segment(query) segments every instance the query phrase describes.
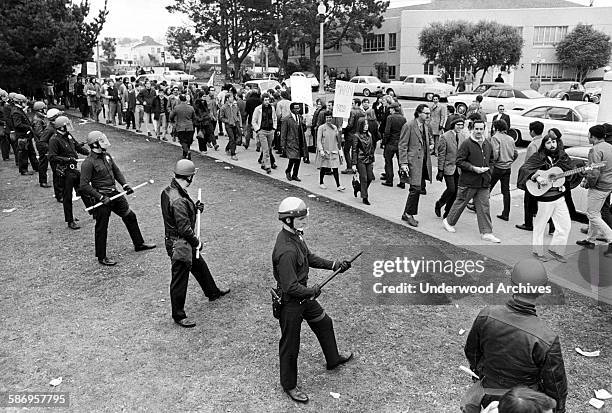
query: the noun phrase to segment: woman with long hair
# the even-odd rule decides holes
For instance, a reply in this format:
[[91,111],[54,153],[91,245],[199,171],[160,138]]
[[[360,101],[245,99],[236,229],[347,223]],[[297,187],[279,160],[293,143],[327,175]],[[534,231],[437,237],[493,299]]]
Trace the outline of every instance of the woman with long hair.
[[[362,202],[366,205],[370,205],[368,194],[368,189],[374,178],[373,169],[375,146],[371,133],[369,130],[368,122],[363,117],[358,120],[358,131],[352,144],[352,168],[353,172],[359,172],[359,176],[361,187],[361,194]],[[357,191],[355,191],[355,196],[357,195]]]

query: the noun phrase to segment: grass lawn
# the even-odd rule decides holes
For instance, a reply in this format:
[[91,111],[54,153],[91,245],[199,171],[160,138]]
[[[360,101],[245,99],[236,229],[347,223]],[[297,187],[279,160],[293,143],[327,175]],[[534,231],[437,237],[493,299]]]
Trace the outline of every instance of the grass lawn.
[[[72,412],[125,411],[177,412],[181,411],[268,412],[304,411],[331,412],[458,412],[459,401],[472,380],[457,367],[467,363],[462,352],[466,336],[457,334],[460,328],[468,331],[475,316],[485,304],[476,297],[463,297],[445,305],[362,305],[358,272],[366,261],[356,262],[354,269],[336,278],[318,299],[333,319],[340,348],[355,351],[356,361],[329,373],[315,337],[304,322],[298,381],[311,398],[309,405],[297,406],[282,391],[278,382],[278,322],[271,316],[268,288],[274,284],[271,272],[271,253],[280,225],[275,216],[279,201],[290,195],[306,198],[312,217],[305,237],[312,251],[329,258],[346,257],[369,245],[432,245],[453,256],[467,253],[454,246],[324,198],[307,198],[308,192],[265,177],[198,156],[194,158],[199,169],[191,194],[201,187],[206,208],[202,221],[203,253],[219,286],[232,288],[231,294],[210,304],[192,277],[185,310],[198,324],[195,329],[183,330],[171,321],[169,295],[170,263],[163,246],[163,225],[159,203],[160,192],[170,181],[172,167],[181,154],[179,148],[100,125],[78,125],[74,134],[80,139],[96,127],[104,131],[112,143],[110,151],[132,186],[153,178],[155,182],[129,197],[130,206],[136,212],[145,240],[157,243],[158,249],[135,254],[122,221],[114,215],[109,225],[108,256],[120,262],[113,268],[100,267],[94,256],[94,223],[78,200],[74,207],[83,229],[74,232],[66,228],[61,207],[52,196],[52,190],[38,187],[36,176],[22,178],[12,162],[0,163],[0,209],[17,208],[13,213],[1,213],[0,330],[0,391],[50,391],[49,380],[61,376],[64,382],[54,390],[70,392]],[[595,411],[586,404],[596,389],[610,388],[612,359],[609,351],[612,340],[611,309],[565,290],[566,306],[540,306],[539,313],[561,337],[569,383],[568,413]],[[584,358],[573,349],[603,350],[599,358]],[[499,280],[507,267],[491,262]],[[310,280],[321,280],[326,272],[312,271]],[[330,392],[340,393],[340,399],[331,398]]]

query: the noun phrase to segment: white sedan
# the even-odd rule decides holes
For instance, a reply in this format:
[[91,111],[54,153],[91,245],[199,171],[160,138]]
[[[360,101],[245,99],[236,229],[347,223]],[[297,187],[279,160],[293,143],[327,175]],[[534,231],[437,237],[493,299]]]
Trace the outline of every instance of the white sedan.
[[370,76],[356,76],[351,78],[350,82],[355,84],[354,94],[361,94],[366,97],[367,97],[378,92],[383,92],[385,88],[388,84],[383,83],[378,77]]
[[179,70],[170,70],[166,72],[164,72],[164,76],[169,80],[178,81],[191,81],[195,80],[195,76],[193,75],[188,74],[183,71]]
[[446,84],[440,76],[430,75],[409,75],[402,81],[393,81],[389,84],[385,84],[386,88],[385,92],[388,93],[391,91],[398,97],[402,97],[423,98],[429,101],[433,99],[434,94],[438,94],[441,99],[449,98],[449,96],[455,94],[455,87],[451,85]]
[[[498,87],[492,87],[482,94],[483,100],[481,104],[482,109],[486,114],[496,112],[499,105],[504,105],[508,113],[509,110],[522,110],[526,108],[542,102],[546,102],[551,103],[556,101],[556,99],[548,98],[531,89],[517,89],[506,86],[500,86]],[[449,97],[448,102],[454,106],[458,113],[464,114],[474,99],[470,100],[470,96],[464,96],[458,95]]]
[[[517,144],[532,140],[529,131],[529,124],[534,121],[541,121],[545,127],[545,133],[552,128],[557,128],[562,134],[562,140],[565,146],[570,146],[589,145],[588,136],[588,131],[590,127],[596,124],[599,106],[593,103],[587,103],[579,101],[561,101],[554,99],[552,103],[543,101],[521,111],[509,111],[505,112],[510,116],[511,129],[508,134],[514,137]],[[494,114],[488,114],[487,119],[488,126],[492,124]]]

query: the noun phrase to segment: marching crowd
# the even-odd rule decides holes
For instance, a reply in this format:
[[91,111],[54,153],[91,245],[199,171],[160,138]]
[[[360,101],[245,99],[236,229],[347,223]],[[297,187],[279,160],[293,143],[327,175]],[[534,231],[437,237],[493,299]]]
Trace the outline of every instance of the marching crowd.
[[[410,185],[402,219],[416,228],[420,197],[427,195],[426,182],[441,181],[446,188],[434,208],[445,229],[451,233],[466,207],[475,210],[481,239],[496,243],[501,241],[493,235],[489,204],[490,190],[500,181],[505,202],[498,219],[510,220],[509,170],[519,155],[508,133],[510,120],[501,104],[488,133],[486,122],[478,97],[465,116],[456,114],[435,95],[432,104],[418,104],[412,119],[407,120],[399,103],[393,96],[377,96],[375,101],[355,98],[349,119],[334,117],[333,102],[317,101],[313,113],[290,99],[290,90],[238,90],[229,83],[215,96],[214,88],[177,85],[107,81],[103,86],[94,80],[85,86],[80,78],[75,89],[82,115],[97,121],[104,105],[106,123],[123,125],[162,140],[178,140],[183,149],[183,158],[177,162],[171,184],[162,193],[161,204],[166,236],[165,246],[172,263],[171,299],[173,320],[182,327],[195,327],[184,311],[188,277],[191,271],[211,302],[230,292],[218,288],[201,254],[202,244],[194,232],[197,211],[202,211],[203,204],[191,200],[187,191],[195,175],[190,149],[195,137],[200,152],[219,148],[217,135],[228,134],[226,153],[237,161],[237,147],[248,149],[254,138],[261,168],[269,174],[277,167],[278,158],[287,158],[285,175],[288,181],[300,181],[299,168],[314,154],[321,189],[326,189],[325,175],[332,175],[338,191],[344,191],[339,174],[353,175],[353,193],[370,206],[369,187],[374,180],[373,167],[378,142],[383,150],[385,163],[382,185],[394,188],[394,169],[397,162],[400,190]],[[117,263],[106,256],[106,237],[111,211],[122,218],[137,252],[156,248],[143,239],[136,216],[122,195],[134,192],[107,150],[110,145],[104,133],[92,130],[82,144],[70,134],[71,121],[59,110],[37,101],[30,106],[25,96],[0,90],[0,144],[3,160],[8,161],[11,148],[21,175],[38,173],[40,186],[48,189],[47,171],[50,164],[56,200],[63,204],[65,221],[71,230],[80,228],[72,212],[72,190],[76,189],[95,216],[95,254],[101,265],[111,266]],[[463,412],[479,412],[482,405],[489,412],[564,412],[568,388],[558,336],[534,315],[537,294],[516,294],[506,306],[484,308],[472,326],[464,351],[472,370],[481,376],[468,391],[462,405]],[[548,260],[543,248],[546,224],[550,222],[553,236],[548,253],[562,263],[571,225],[571,188],[580,184],[588,189],[587,238],[576,243],[591,249],[599,238],[609,244],[605,257],[612,257],[612,233],[610,217],[610,194],[612,190],[612,126],[599,124],[589,129],[589,163],[579,171],[565,152],[560,131],[536,121],[530,124],[531,143],[519,172],[518,187],[525,190],[524,223],[518,228],[533,231],[533,258],[516,265],[511,276],[513,284],[547,285],[546,271],[540,261]],[[281,386],[295,402],[308,402],[308,396],[296,386],[301,322],[305,318],[321,344],[330,370],[352,360],[353,354],[339,353],[331,319],[316,300],[321,286],[307,287],[308,266],[342,272],[352,267],[349,261],[323,259],[310,252],[302,237],[308,210],[302,200],[290,196],[279,206],[279,219],[283,225],[273,252],[274,275],[283,304],[278,313],[282,336],[279,345]],[[516,372],[505,367],[509,359],[516,360]],[[78,152],[88,156],[78,171]],[[553,167],[561,171],[551,178],[545,173]],[[432,176],[432,160],[436,159],[438,173]],[[556,181],[564,173],[575,178]],[[115,181],[122,185],[122,193],[115,188]],[[519,314],[522,321],[509,323]],[[531,195],[533,187],[544,190]]]

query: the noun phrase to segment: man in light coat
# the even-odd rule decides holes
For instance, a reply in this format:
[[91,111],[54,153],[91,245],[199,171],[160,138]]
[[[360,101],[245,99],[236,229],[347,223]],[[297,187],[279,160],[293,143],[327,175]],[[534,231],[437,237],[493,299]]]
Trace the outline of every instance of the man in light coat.
[[262,169],[265,169],[268,174],[271,173],[271,167],[277,168],[276,167],[271,147],[278,124],[276,110],[270,102],[270,97],[266,92],[262,96],[262,104],[258,106],[254,109],[251,125],[256,134],[257,141],[261,147],[262,159]]
[[459,171],[456,165],[457,154],[458,148],[465,138],[462,132],[464,128],[464,120],[458,117],[452,124],[452,129],[446,132],[440,137],[437,148],[438,160],[438,170],[436,180],[440,181],[444,180],[446,188],[440,198],[435,204],[435,215],[441,217],[441,208],[444,207],[444,213],[443,218],[447,217],[449,212],[456,197],[459,175]]
[[405,123],[400,133],[400,138],[398,147],[401,170],[408,174],[410,186],[409,193],[401,219],[408,222],[408,224],[414,227],[418,227],[418,222],[414,217],[418,212],[419,199],[421,194],[426,195],[426,179],[431,182],[432,172],[432,168],[430,156],[430,149],[431,131],[427,122],[430,116],[431,112],[429,108],[426,104],[421,104],[416,108],[413,121]]
[[447,115],[447,110],[446,105],[440,104],[440,96],[437,94],[433,94],[433,102],[430,108],[431,112],[430,121],[430,125],[432,133],[432,137],[434,148],[432,154],[436,154],[438,144],[438,140],[441,134],[444,130],[444,126],[446,121]]

